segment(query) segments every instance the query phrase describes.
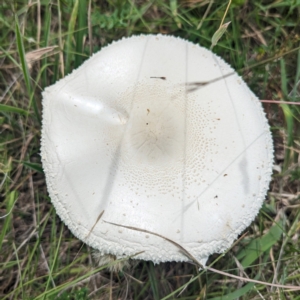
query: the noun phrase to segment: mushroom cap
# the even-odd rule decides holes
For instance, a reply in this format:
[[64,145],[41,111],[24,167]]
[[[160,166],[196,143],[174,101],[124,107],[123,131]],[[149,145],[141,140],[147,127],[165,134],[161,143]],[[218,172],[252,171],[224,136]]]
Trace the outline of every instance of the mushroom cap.
[[45,90],[43,94],[42,158],[49,194],[58,214],[75,236],[103,254],[112,254],[118,258],[139,253],[134,258],[152,261],[156,263],[170,261],[190,261],[188,253],[204,265],[209,255],[224,252],[256,216],[264,200],[271,177],[273,154],[273,146],[269,127],[260,102],[243,81],[228,64],[208,50],[185,40],[171,36],[157,35],[141,35],[123,39],[104,48],[86,61],[78,69]]

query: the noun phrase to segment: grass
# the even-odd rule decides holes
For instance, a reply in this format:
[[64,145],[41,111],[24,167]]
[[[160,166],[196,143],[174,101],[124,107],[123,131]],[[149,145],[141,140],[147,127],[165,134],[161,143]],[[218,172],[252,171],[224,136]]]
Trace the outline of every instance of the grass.
[[[179,36],[209,48],[213,36],[218,29],[225,14],[227,2],[220,1],[212,2],[203,0],[137,1],[109,0],[105,1],[75,0],[11,1],[3,0],[0,11],[0,211],[0,299],[240,299],[300,299],[299,292],[259,284],[247,283],[210,271],[198,272],[194,266],[181,263],[167,263],[154,266],[151,262],[138,262],[135,268],[112,274],[94,264],[91,249],[84,245],[71,234],[55,213],[47,193],[40,157],[41,91],[77,67],[94,52],[113,41],[125,36],[143,33],[161,33]],[[232,22],[213,50],[233,66],[261,100],[277,100],[297,103],[293,104],[263,103],[264,108],[271,125],[275,148],[274,175],[267,198],[258,216],[241,239],[224,255],[212,255],[209,260],[215,269],[265,282],[299,286],[300,282],[300,221],[300,166],[299,162],[300,144],[299,107],[300,99],[300,0],[253,1],[233,0],[223,23]]]

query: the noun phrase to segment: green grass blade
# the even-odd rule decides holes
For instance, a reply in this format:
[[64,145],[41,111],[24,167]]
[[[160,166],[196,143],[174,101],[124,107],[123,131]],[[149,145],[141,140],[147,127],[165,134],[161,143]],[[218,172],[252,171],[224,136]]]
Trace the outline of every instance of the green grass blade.
[[24,79],[28,94],[30,97],[32,91],[31,84],[30,76],[27,63],[26,61],[25,52],[22,36],[21,34],[18,20],[16,15],[15,20],[15,29],[18,52],[22,68]]
[[40,173],[43,173],[43,169],[41,164],[37,163],[34,163],[23,161],[23,165],[31,169]]
[[286,123],[287,146],[285,149],[285,154],[283,167],[283,171],[285,171],[288,167],[289,166],[292,159],[291,154],[292,156],[292,151],[289,149],[293,146],[294,138],[293,134],[294,126],[294,119],[292,110],[290,105],[284,104],[282,104],[280,105],[283,111]]
[[[60,247],[61,242],[63,233],[64,226],[61,223],[61,228],[59,238],[57,242],[55,254],[51,265],[50,273],[48,277],[48,279],[46,285],[45,292],[47,292],[51,281],[53,281],[53,275],[57,260],[58,260],[59,253]],[[45,300],[46,294],[43,298],[43,300]]]
[[85,274],[69,282],[67,282],[56,287],[48,290],[43,293],[35,298],[34,297],[35,300],[42,299],[49,299],[49,297],[56,295],[60,292],[65,289],[67,289],[73,286],[77,283],[83,280],[88,278],[93,275],[106,268],[105,265],[104,267],[93,269]]
[[[256,283],[248,283],[243,287],[233,292],[226,295],[223,295],[218,297],[210,298],[210,300],[234,300],[239,298],[240,297],[244,296],[247,292],[251,290],[255,284]],[[258,279],[259,277],[260,276],[256,276],[255,279]]]
[[2,247],[4,238],[6,234],[9,230],[11,225],[12,219],[12,214],[11,212],[15,202],[17,198],[17,192],[15,191],[13,191],[6,195],[6,215],[1,217],[2,221],[4,218],[4,225],[3,223],[1,227],[2,227],[0,235],[0,252]]
[[8,105],[0,104],[0,112],[9,113],[14,113],[21,114],[27,116],[28,114],[28,112],[27,111],[20,108],[15,107]]
[[29,103],[29,107],[33,104],[34,111],[37,118],[40,123],[40,118],[36,102],[34,98],[33,91],[32,93],[31,78],[29,73],[28,66],[26,60],[26,55],[23,42],[22,36],[20,30],[19,23],[16,15],[15,18],[15,30],[17,45],[19,57],[21,64],[23,75],[27,91],[30,100]]
[[[43,33],[44,31],[42,42],[43,40],[43,46],[46,47],[49,45],[49,40],[51,28],[51,16],[52,18],[51,6],[49,3],[45,8],[46,12],[45,14],[45,18],[43,28]],[[46,71],[44,72],[43,73],[42,80],[43,86],[47,86],[48,84],[47,71]],[[47,58],[44,58],[42,61],[42,65],[46,65],[47,63]]]
[[71,62],[73,58],[72,52],[73,44],[73,38],[76,21],[78,13],[79,0],[76,0],[74,4],[73,8],[69,22],[68,30],[68,34],[66,44],[66,64],[65,69],[66,73],[70,73],[71,71]]
[[245,268],[246,268],[252,265],[255,260],[265,252],[269,250],[273,245],[279,241],[283,233],[284,219],[282,218],[281,220],[271,227],[271,228],[264,236],[260,237],[257,238],[251,241],[245,248],[241,250],[237,257],[240,261],[242,259],[241,265]]
[[82,64],[83,60],[83,55],[82,57],[84,42],[84,37],[87,33],[87,10],[88,6],[86,0],[80,0],[79,2],[78,17],[78,30],[75,35],[76,43],[76,53],[78,53],[75,57],[75,63],[74,67],[76,68]]
[[283,58],[280,60],[281,74],[281,90],[284,95],[284,97],[287,97],[288,93],[287,82],[287,77],[285,61]]
[[160,299],[158,286],[157,277],[155,273],[154,267],[152,262],[149,262],[148,269],[149,278],[150,278],[151,289],[153,293],[153,297],[155,300],[159,300]]
[[16,258],[18,266],[18,270],[20,281],[19,285],[21,290],[22,295],[22,299],[25,299],[24,294],[23,282],[22,277],[22,269],[20,261],[18,254],[18,252],[14,242],[12,243],[14,244],[12,244]]

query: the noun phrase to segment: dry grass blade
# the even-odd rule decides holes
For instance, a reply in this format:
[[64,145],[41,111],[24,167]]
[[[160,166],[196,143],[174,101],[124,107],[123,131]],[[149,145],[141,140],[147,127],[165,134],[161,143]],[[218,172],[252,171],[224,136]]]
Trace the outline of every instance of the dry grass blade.
[[[218,270],[208,266],[204,266],[195,258],[183,247],[181,245],[170,239],[154,232],[144,229],[134,227],[130,226],[122,225],[106,221],[103,222],[114,225],[120,227],[138,231],[154,235],[159,237],[169,242],[175,246],[193,262],[201,268],[218,274],[237,279],[246,282],[250,282],[264,285],[274,287],[288,289],[293,291],[300,290],[300,287],[295,286],[285,285],[270,283],[243,277],[234,275],[223,271]],[[192,279],[189,281],[192,282]]]
[[95,227],[103,215],[105,211],[103,210],[104,211],[100,212],[99,217],[98,215],[97,219],[94,224],[90,230],[88,234],[85,238],[85,239],[88,238]]
[[246,282],[250,282],[268,286],[280,288],[288,289],[292,291],[296,291],[300,290],[300,288],[299,286],[295,286],[276,284],[270,283],[256,280],[242,277],[238,276],[225,272],[209,267],[206,267],[206,269],[212,272],[223,275],[229,277],[233,278]]
[[286,101],[269,100],[268,100],[260,100],[261,102],[266,103],[282,104],[295,105],[300,105],[300,102]]
[[150,234],[157,236],[169,242],[178,248],[180,252],[201,268],[204,268],[200,262],[182,246],[174,241],[168,238],[154,232],[148,230],[135,227],[118,224],[111,222],[106,221],[104,220],[105,223],[111,224],[119,227],[126,228],[132,230],[138,231]]
[[193,92],[200,88],[219,81],[224,79],[235,74],[236,73],[232,72],[217,78],[213,79],[209,81],[203,82],[190,82],[185,84],[187,87],[187,91],[188,93]]
[[39,48],[39,49],[28,52],[25,54],[25,58],[29,69],[32,68],[32,64],[37,61],[45,57],[46,57],[57,54],[59,52],[53,50],[58,50],[58,46],[51,46],[49,47]]

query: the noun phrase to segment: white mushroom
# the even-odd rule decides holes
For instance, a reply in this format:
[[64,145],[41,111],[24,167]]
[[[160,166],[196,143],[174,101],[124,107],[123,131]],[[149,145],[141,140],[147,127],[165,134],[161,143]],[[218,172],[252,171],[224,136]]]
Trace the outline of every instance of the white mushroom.
[[209,255],[224,252],[256,216],[264,200],[271,177],[273,150],[269,127],[260,103],[241,78],[221,59],[205,49],[182,39],[163,35],[142,35],[123,39],[110,45],[94,55],[71,74],[44,91],[43,101],[42,158],[49,194],[58,214],[76,236],[104,255],[111,254],[118,258],[140,253],[133,258],[152,261],[156,263],[170,261],[188,261],[193,257],[204,265]]

